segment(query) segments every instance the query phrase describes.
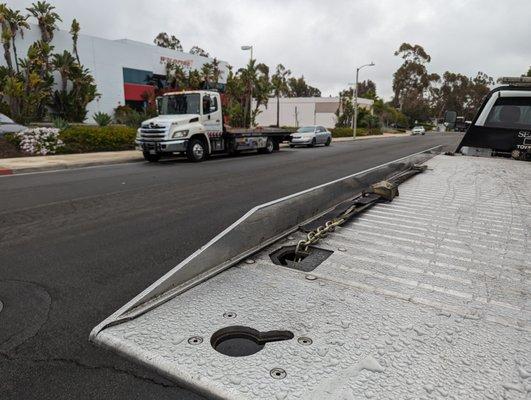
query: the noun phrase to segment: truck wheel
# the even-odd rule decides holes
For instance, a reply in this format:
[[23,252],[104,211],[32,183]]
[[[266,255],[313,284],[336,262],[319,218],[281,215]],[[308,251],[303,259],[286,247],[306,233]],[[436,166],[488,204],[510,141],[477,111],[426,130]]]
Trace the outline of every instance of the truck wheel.
[[203,140],[197,139],[190,140],[187,148],[186,155],[189,160],[193,162],[199,162],[204,161],[207,157],[207,149],[205,144]]
[[151,162],[157,162],[159,161],[161,157],[160,154],[151,154],[148,152],[143,152],[143,156],[146,161]]
[[262,148],[258,150],[261,153],[265,154],[269,154],[273,153],[274,149],[274,145],[273,141],[269,138],[268,137],[265,148]]

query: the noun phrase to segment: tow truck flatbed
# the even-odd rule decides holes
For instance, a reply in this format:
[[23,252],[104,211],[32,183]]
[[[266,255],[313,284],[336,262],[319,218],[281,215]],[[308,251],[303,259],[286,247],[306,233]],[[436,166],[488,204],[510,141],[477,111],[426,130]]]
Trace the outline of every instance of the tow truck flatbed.
[[[270,255],[283,246],[295,245],[305,235],[299,231],[284,236],[259,252],[216,275],[209,276],[134,315],[120,319],[124,310],[93,330],[91,339],[98,344],[109,348],[209,397],[232,399],[418,399],[439,398],[468,399],[527,399],[531,393],[531,269],[530,246],[531,224],[531,170],[528,163],[498,158],[480,158],[439,155],[426,162],[428,170],[400,185],[400,195],[389,203],[379,203],[321,240],[316,247],[327,253],[327,258],[309,272],[274,264]],[[261,332],[290,331],[294,336],[269,342],[253,354],[235,357],[214,350],[216,333],[229,326],[247,327]],[[165,286],[163,279],[155,285]]]

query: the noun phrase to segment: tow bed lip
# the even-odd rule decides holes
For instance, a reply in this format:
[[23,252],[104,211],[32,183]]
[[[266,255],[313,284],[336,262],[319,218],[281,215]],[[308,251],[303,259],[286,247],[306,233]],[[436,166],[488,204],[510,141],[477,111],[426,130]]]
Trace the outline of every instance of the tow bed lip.
[[[438,156],[428,161],[428,171],[400,186],[400,196],[391,202],[378,205],[351,223],[323,239],[319,247],[334,253],[309,273],[273,264],[269,254],[280,247],[296,243],[303,235],[299,232],[253,255],[252,262],[243,262],[181,293],[134,319],[103,329],[94,337],[97,343],[156,370],[167,377],[210,397],[233,399],[338,399],[353,398],[404,399],[409,398],[526,399],[531,376],[531,349],[529,295],[529,234],[531,205],[526,200],[529,187],[525,185],[531,174],[525,163],[506,160]],[[265,345],[261,351],[245,357],[229,357],[215,351],[209,341],[216,331],[230,326],[246,326],[260,331],[289,330],[295,338]],[[278,380],[272,375],[283,370]]]

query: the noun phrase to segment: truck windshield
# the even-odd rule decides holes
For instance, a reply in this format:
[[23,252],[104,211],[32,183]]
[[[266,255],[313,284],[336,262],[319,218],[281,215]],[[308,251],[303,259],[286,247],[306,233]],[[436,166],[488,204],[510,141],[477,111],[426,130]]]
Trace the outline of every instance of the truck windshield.
[[196,93],[191,93],[189,94],[169,95],[163,97],[161,107],[160,114],[163,115],[186,114],[200,114],[200,94]]

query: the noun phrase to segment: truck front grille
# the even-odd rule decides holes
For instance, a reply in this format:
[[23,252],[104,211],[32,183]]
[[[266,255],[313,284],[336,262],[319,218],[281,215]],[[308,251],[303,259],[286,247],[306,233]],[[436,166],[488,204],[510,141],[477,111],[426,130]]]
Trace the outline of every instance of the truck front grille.
[[159,125],[155,124],[151,124],[146,126],[142,126],[140,130],[141,132],[141,137],[144,139],[155,140],[159,140],[164,139],[166,131],[166,127],[164,126]]

